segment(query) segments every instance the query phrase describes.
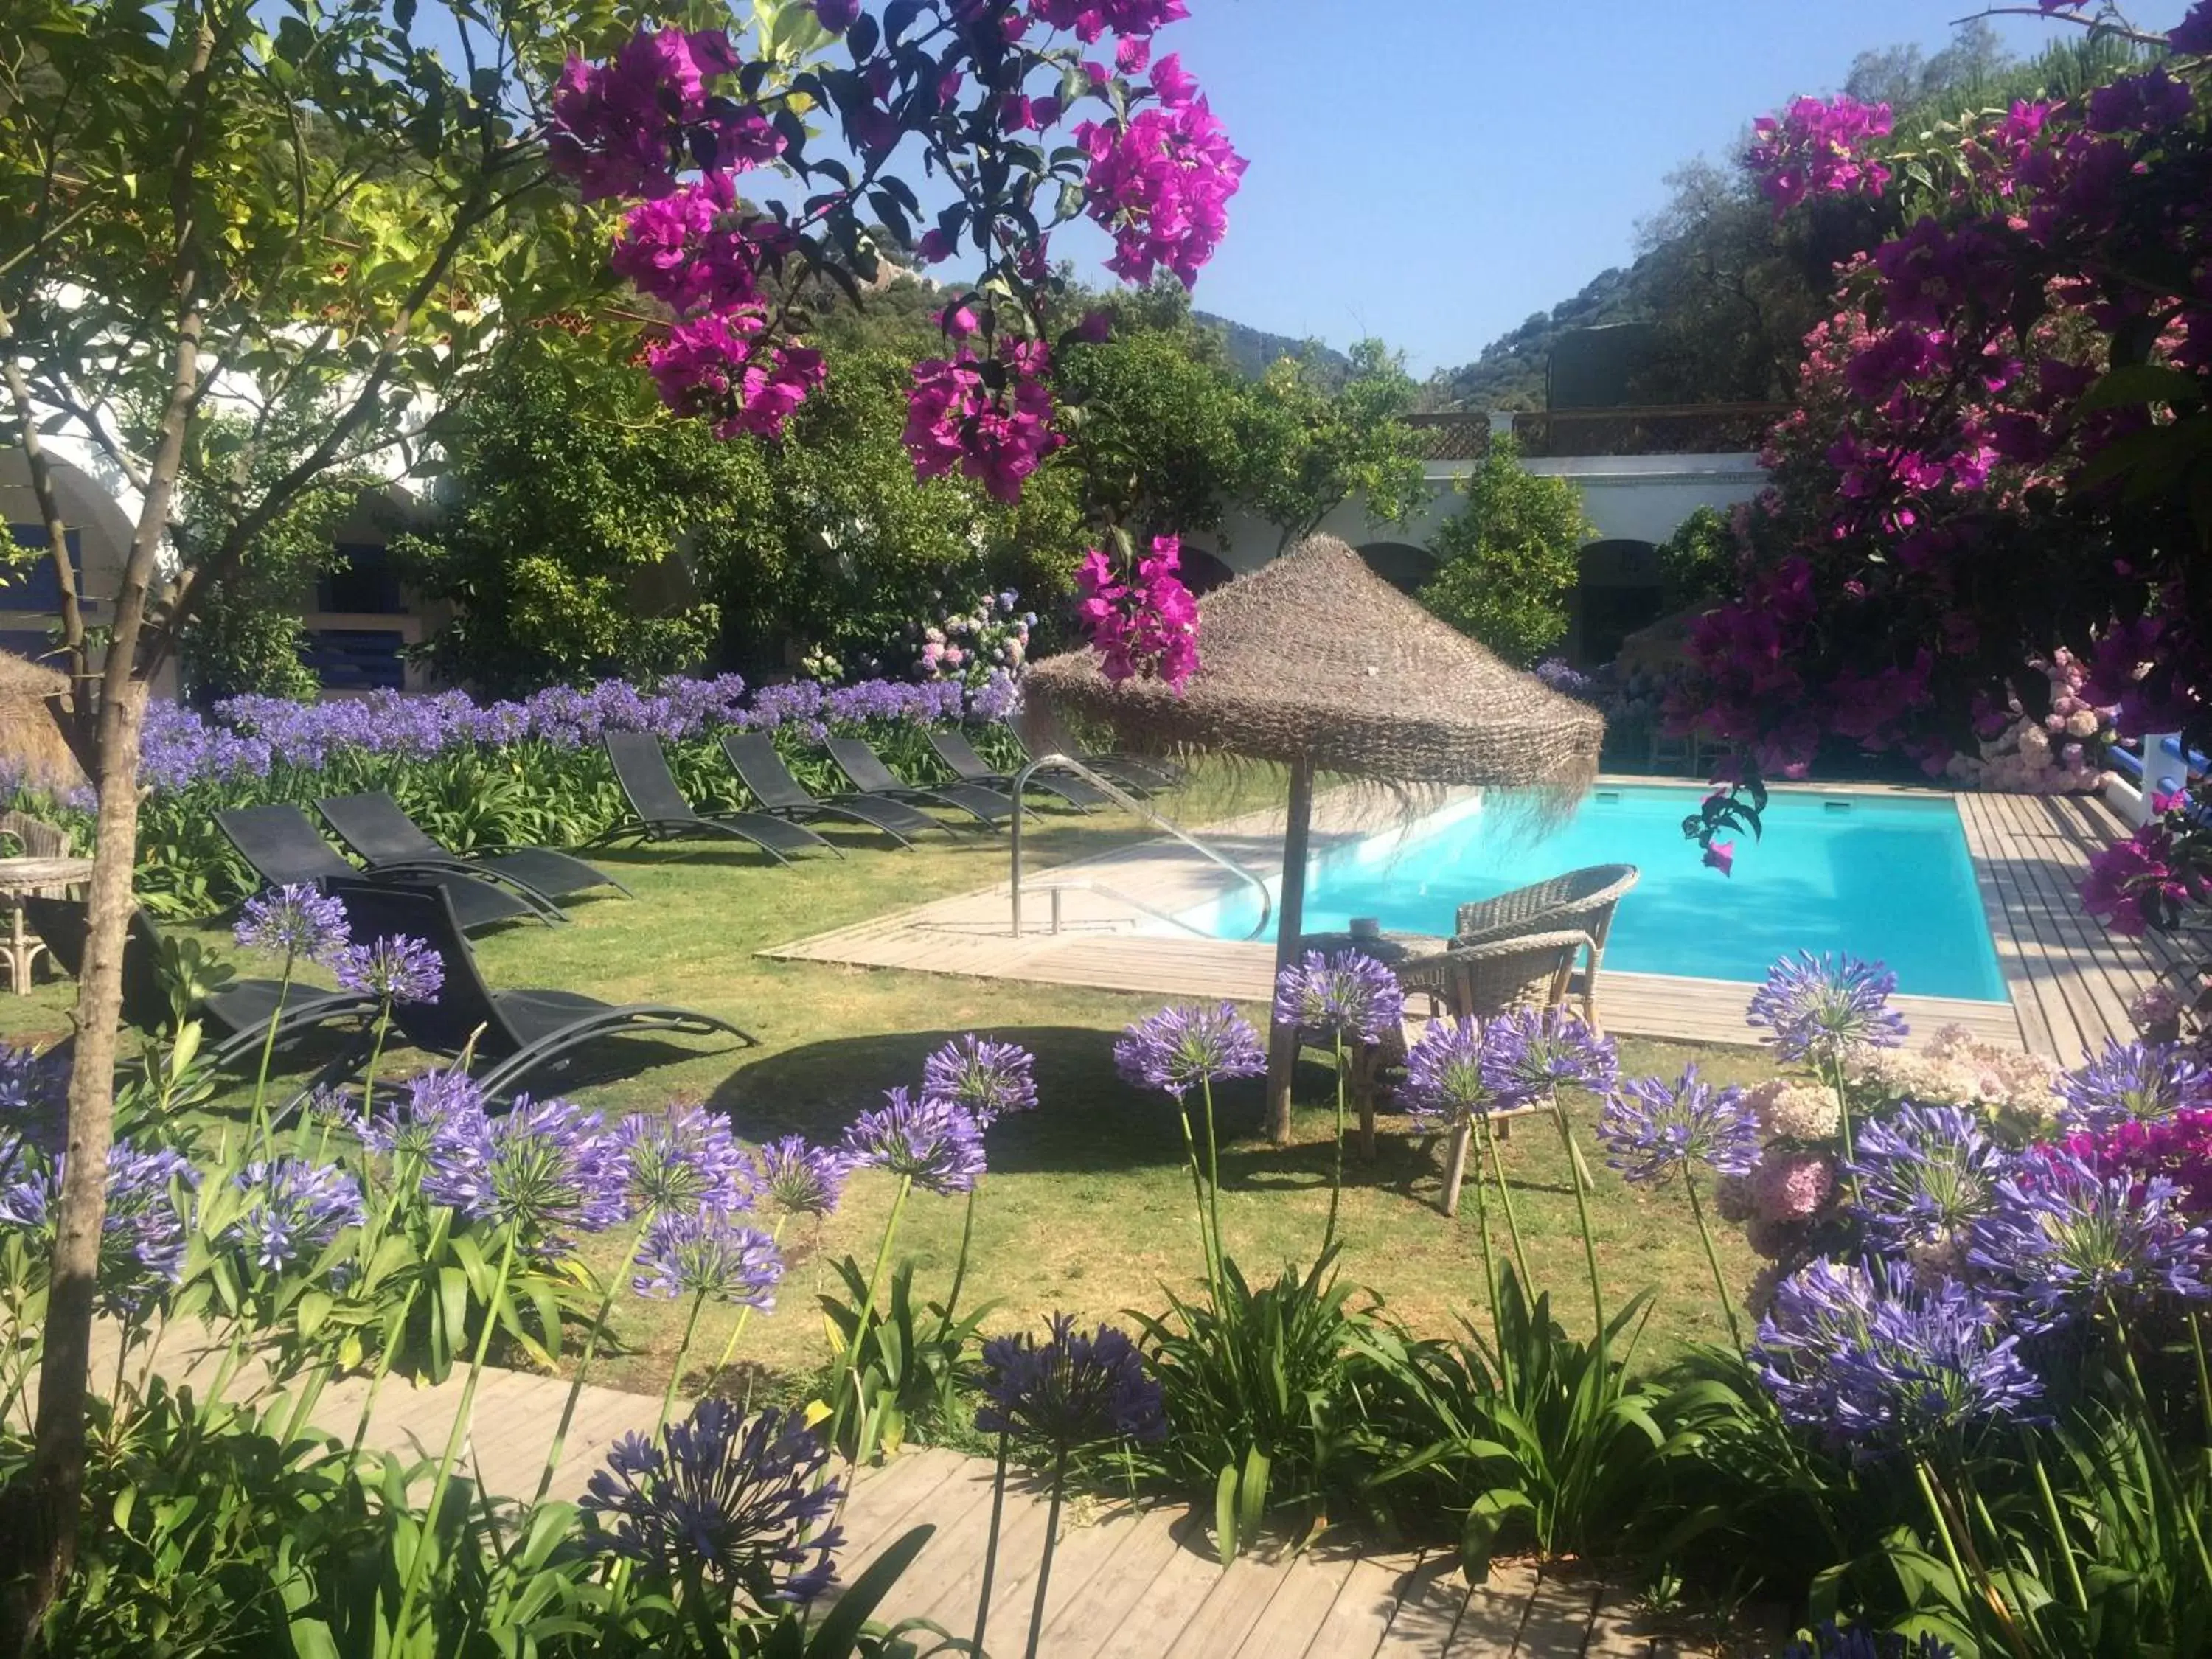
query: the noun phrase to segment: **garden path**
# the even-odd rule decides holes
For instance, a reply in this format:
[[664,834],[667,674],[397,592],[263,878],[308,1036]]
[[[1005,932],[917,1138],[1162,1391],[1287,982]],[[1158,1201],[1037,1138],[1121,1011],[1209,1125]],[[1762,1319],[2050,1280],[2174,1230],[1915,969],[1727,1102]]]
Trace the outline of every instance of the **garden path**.
[[[1453,1551],[1371,1553],[1330,1544],[1251,1552],[1224,1569],[1214,1557],[1205,1519],[1196,1510],[1081,1498],[1065,1506],[1048,1588],[1040,1659],[1656,1659],[1693,1651],[1650,1631],[1626,1591],[1587,1573],[1499,1562],[1480,1586],[1469,1587]],[[848,1583],[913,1527],[932,1525],[935,1534],[878,1610],[883,1620],[927,1619],[959,1637],[971,1636],[990,1515],[992,1462],[945,1449],[912,1450],[858,1476],[844,1513],[840,1575]],[[460,1468],[504,1498],[534,1493],[569,1389],[566,1380],[492,1367],[483,1372]],[[1049,1505],[1036,1484],[1017,1480],[1008,1489],[987,1633],[991,1652],[1019,1653],[1026,1636]],[[617,1437],[654,1429],[658,1399],[586,1385],[550,1489],[554,1498],[575,1500]],[[435,1462],[462,1401],[459,1371],[441,1386],[418,1388],[393,1377],[380,1391],[364,1441],[368,1447]],[[172,1328],[162,1334],[149,1365],[173,1385],[211,1386],[224,1352],[197,1332]],[[349,1377],[325,1390],[308,1415],[316,1427],[349,1440],[368,1394],[365,1380]],[[94,1376],[113,1377],[118,1356],[112,1328],[96,1333]],[[225,1393],[243,1401],[267,1380],[250,1359]],[[132,1378],[150,1363],[143,1350],[131,1356]]]

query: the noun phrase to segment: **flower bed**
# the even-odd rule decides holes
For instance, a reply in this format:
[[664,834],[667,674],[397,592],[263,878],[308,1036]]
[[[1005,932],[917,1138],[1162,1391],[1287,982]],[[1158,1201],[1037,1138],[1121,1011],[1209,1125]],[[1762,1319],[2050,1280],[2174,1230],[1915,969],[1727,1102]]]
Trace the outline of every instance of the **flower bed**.
[[[356,700],[304,703],[256,696],[228,699],[208,717],[169,702],[149,706],[142,745],[148,796],[141,813],[137,892],[149,907],[171,916],[208,915],[252,890],[251,878],[211,819],[216,810],[277,801],[311,806],[317,798],[387,789],[432,836],[458,853],[501,845],[577,846],[617,821],[622,799],[598,744],[607,732],[649,732],[661,738],[685,793],[703,809],[745,804],[715,740],[725,731],[770,731],[796,775],[820,791],[846,787],[816,749],[829,734],[860,736],[877,746],[898,772],[919,782],[943,775],[926,738],[929,727],[970,721],[985,756],[1011,769],[1022,757],[1000,724],[1018,696],[1012,676],[995,672],[980,682],[869,680],[840,686],[806,679],[752,689],[733,674],[712,679],[670,678],[649,689],[617,679],[586,689],[555,687],[523,700],[480,703],[457,691],[420,696],[380,692]],[[89,802],[43,799],[26,803],[71,822],[89,840]]]

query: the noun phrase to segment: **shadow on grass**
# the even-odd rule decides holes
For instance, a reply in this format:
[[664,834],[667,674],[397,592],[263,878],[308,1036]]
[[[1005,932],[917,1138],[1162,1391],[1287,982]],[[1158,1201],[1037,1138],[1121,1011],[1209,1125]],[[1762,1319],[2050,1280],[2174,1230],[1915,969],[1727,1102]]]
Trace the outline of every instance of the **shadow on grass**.
[[[1039,1109],[1000,1119],[989,1132],[989,1166],[1004,1173],[1103,1175],[1178,1168],[1186,1155],[1176,1103],[1164,1093],[1126,1085],[1114,1072],[1114,1032],[1080,1026],[994,1027],[989,1035],[1027,1048],[1036,1055]],[[919,1087],[925,1057],[963,1033],[936,1030],[829,1039],[740,1060],[707,1103],[727,1115],[739,1136],[755,1140],[796,1133],[817,1141],[835,1141],[860,1113],[874,1109],[891,1086]],[[1327,1190],[1333,1173],[1334,1074],[1327,1065],[1304,1064],[1297,1076],[1297,1136],[1290,1146],[1274,1146],[1265,1137],[1263,1088],[1259,1079],[1236,1079],[1216,1089],[1214,1105],[1223,1189],[1258,1194]],[[1347,1187],[1392,1191],[1428,1203],[1439,1179],[1437,1158],[1425,1136],[1410,1133],[1405,1119],[1387,1113],[1380,1119],[1374,1160],[1359,1156],[1356,1116],[1348,1109],[1343,1176]],[[1200,1100],[1189,1101],[1192,1129],[1203,1148],[1204,1124]],[[1516,1188],[1550,1189],[1512,1176]]]

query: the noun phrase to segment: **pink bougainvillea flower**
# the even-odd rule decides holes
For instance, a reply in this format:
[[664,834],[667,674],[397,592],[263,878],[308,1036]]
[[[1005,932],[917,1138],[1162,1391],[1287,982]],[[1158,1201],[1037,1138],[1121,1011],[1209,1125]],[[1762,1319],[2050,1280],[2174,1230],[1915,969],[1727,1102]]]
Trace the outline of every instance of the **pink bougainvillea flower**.
[[647,364],[665,404],[677,412],[708,418],[717,436],[727,438],[747,433],[767,436],[780,436],[786,419],[824,378],[825,368],[820,353],[793,344],[767,344],[761,337],[766,324],[765,312],[757,307],[706,315],[673,325],[665,340],[647,349]]
[[1239,187],[1246,165],[1201,95],[1182,101],[1139,112],[1123,122],[1085,122],[1074,129],[1074,140],[1091,157],[1085,181],[1087,214],[1115,238],[1115,252],[1106,264],[1124,281],[1140,286],[1150,283],[1157,267],[1164,264],[1189,288],[1227,230],[1226,204]]
[[1176,536],[1154,538],[1150,551],[1138,559],[1133,580],[1126,578],[1103,549],[1091,549],[1078,571],[1078,619],[1101,656],[1101,672],[1112,682],[1149,677],[1164,681],[1178,694],[1198,669],[1199,615],[1195,599],[1179,577],[1180,541]]
[[[1040,342],[1002,342],[997,357],[1005,370],[1003,385],[995,391],[987,383],[981,358],[964,344],[949,359],[926,360],[915,364],[903,440],[921,480],[945,476],[956,469],[983,483],[994,498],[1009,503],[1019,501],[1025,481],[1044,458],[1066,441],[1052,426],[1054,406],[1048,383],[1049,349]],[[958,332],[959,317],[975,318],[963,310],[947,320],[948,331]]]
[[1731,875],[1735,848],[1733,840],[1717,839],[1705,848],[1701,862],[1704,866],[1717,869],[1725,877]]
[[1832,100],[1797,98],[1780,115],[1763,117],[1753,123],[1753,138],[1742,160],[1779,215],[1810,197],[1820,195],[1880,195],[1891,175],[1888,167],[1865,155],[1870,139],[1888,135],[1893,124],[1888,104],[1869,105],[1844,95]]
[[2212,884],[2181,863],[2172,833],[2156,822],[2142,825],[2130,838],[2112,843],[2093,855],[2081,888],[2084,906],[2117,933],[2140,934],[2174,908],[2212,898]]

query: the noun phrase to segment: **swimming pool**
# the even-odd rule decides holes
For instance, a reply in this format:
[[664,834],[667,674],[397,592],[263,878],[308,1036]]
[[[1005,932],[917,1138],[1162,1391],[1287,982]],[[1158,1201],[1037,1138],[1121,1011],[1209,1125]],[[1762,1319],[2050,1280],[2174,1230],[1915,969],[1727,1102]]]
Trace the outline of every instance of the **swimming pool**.
[[[1780,790],[1771,799],[1763,843],[1741,835],[1732,877],[1703,866],[1680,826],[1705,793],[1698,788],[1631,786],[1595,789],[1569,819],[1547,831],[1486,817],[1480,800],[1456,803],[1413,823],[1319,855],[1309,871],[1304,930],[1343,930],[1353,916],[1377,917],[1385,929],[1449,934],[1457,906],[1583,866],[1620,861],[1640,866],[1641,882],[1620,906],[1607,951],[1607,966],[1642,972],[1756,982],[1778,957],[1797,949],[1839,950],[1887,962],[1907,994],[2000,1001],[2007,997],[1959,816],[1949,799]],[[1244,938],[1256,915],[1257,896],[1245,892],[1185,914],[1184,921],[1218,938]]]

